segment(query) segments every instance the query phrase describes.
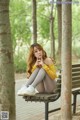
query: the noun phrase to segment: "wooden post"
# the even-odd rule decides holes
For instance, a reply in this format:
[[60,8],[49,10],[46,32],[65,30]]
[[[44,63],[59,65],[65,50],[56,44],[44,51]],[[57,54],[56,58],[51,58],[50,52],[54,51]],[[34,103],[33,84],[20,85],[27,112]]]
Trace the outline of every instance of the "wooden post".
[[62,60],[61,59],[62,67],[62,83],[61,98],[61,120],[72,120],[71,109],[71,86],[72,80],[71,82],[72,78],[71,72],[72,68],[71,70],[72,60],[72,47],[71,49],[72,43],[72,15],[71,11],[72,13],[71,6],[72,6],[70,2],[72,1],[70,0],[65,0],[63,1],[62,2],[62,58],[61,56]]

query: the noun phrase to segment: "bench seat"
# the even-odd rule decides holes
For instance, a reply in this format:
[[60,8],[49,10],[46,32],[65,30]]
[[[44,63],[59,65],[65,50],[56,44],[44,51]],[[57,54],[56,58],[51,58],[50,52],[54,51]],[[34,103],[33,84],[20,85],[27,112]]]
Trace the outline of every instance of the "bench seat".
[[60,96],[60,94],[56,93],[48,93],[50,94],[46,93],[38,93],[34,96],[26,96],[22,97],[26,100],[24,101],[31,101],[42,102],[46,101],[44,102],[48,101],[46,102],[52,102],[57,100]]

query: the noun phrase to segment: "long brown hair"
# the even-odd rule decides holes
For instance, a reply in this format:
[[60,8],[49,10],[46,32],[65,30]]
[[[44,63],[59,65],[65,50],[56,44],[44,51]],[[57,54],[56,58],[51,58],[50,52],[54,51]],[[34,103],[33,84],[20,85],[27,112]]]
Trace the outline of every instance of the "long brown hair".
[[34,47],[35,47],[40,50],[42,50],[43,54],[43,61],[46,57],[47,59],[47,55],[43,48],[40,44],[36,43],[32,44],[30,47],[29,54],[27,62],[27,73],[31,74],[32,67],[35,63],[36,61],[36,57],[34,55]]

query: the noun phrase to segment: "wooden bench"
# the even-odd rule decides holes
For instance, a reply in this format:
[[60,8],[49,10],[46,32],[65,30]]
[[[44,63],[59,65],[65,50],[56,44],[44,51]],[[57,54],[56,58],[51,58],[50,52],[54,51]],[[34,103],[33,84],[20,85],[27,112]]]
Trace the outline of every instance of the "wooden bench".
[[[58,110],[60,110],[60,108],[55,109],[51,110],[47,109],[49,108],[49,102],[55,102],[58,98],[59,100],[59,98],[61,95],[61,75],[59,75],[59,77],[57,79],[57,86],[55,91],[56,92],[51,94],[47,93],[42,93],[44,94],[39,93],[34,96],[26,96],[22,97],[26,100],[24,101],[29,101],[34,102],[32,101],[39,102],[44,102],[45,104],[45,120],[48,120],[48,114]],[[72,106],[73,104],[73,113],[77,112],[76,111],[76,105],[77,99],[77,95],[80,94],[80,64],[76,64],[72,65],[72,87],[73,101]]]
[[75,115],[76,111],[76,107],[77,99],[77,95],[79,95],[80,93],[80,64],[76,64],[72,65],[72,88],[73,100],[73,104],[72,102],[73,108],[73,112]]

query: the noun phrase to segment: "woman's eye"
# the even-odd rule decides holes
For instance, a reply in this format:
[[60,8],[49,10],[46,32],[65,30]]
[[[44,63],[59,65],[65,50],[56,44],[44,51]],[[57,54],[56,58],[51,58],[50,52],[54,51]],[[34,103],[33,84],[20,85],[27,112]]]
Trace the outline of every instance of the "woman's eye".
[[33,52],[36,53],[38,51]]

